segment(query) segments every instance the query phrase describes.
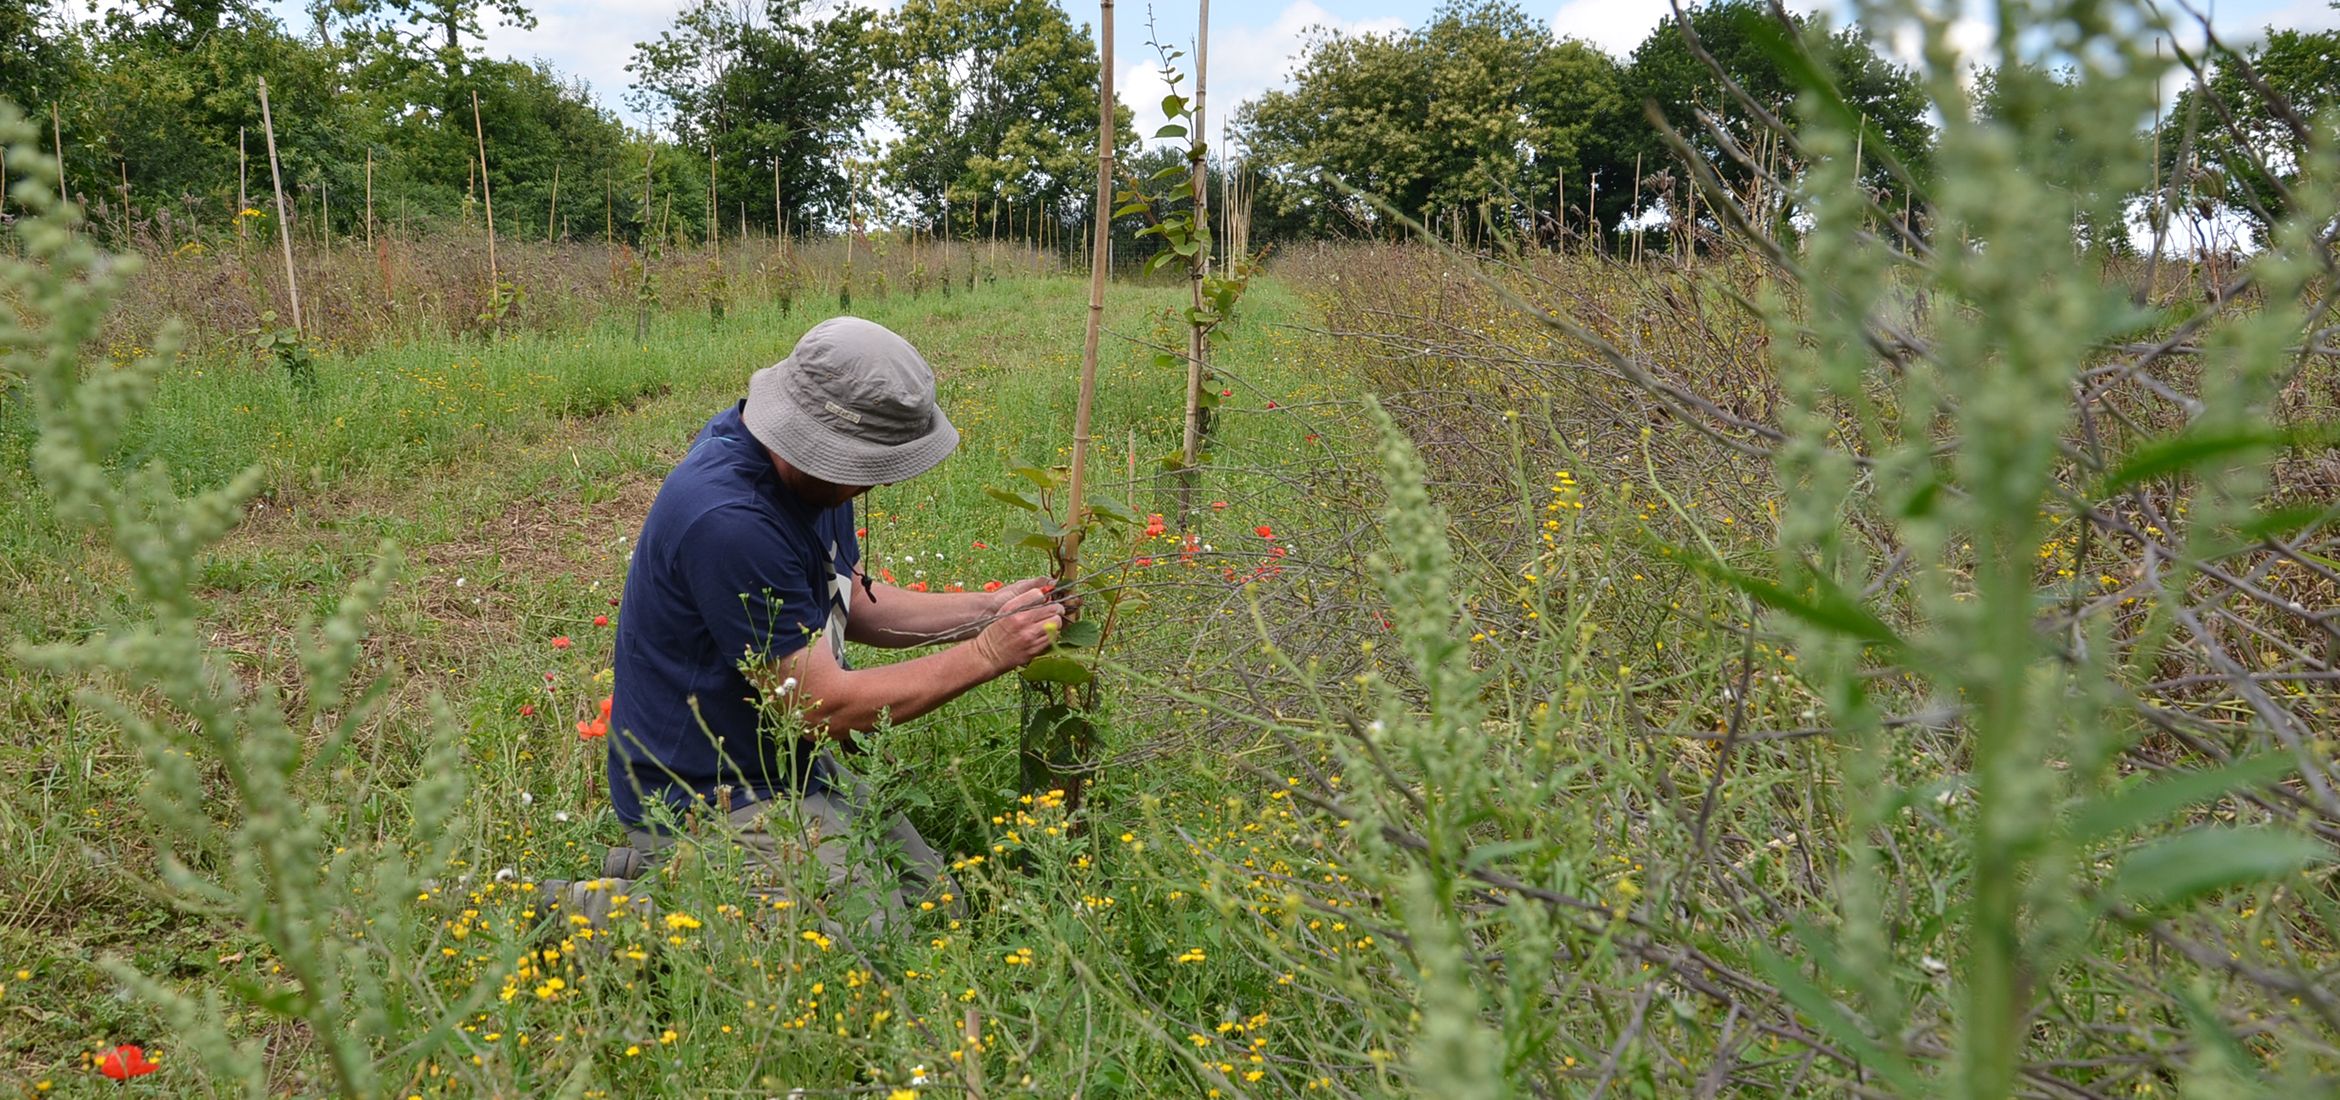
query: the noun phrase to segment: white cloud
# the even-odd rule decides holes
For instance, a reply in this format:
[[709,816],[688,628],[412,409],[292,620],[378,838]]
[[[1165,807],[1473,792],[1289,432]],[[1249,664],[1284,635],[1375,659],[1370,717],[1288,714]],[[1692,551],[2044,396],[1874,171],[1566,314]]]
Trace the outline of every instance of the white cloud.
[[[1319,28],[1351,35],[1403,31],[1408,24],[1403,18],[1347,19],[1331,14],[1312,0],[1294,0],[1263,25],[1218,18],[1211,27],[1206,125],[1209,139],[1217,142],[1222,127],[1240,104],[1273,88],[1289,86],[1290,71],[1313,32]],[[1144,46],[1141,28],[1131,50],[1132,35],[1119,35],[1116,95],[1133,110],[1139,135],[1148,139],[1166,120],[1160,105],[1169,88],[1160,75],[1156,55]],[[1164,31],[1174,47],[1188,53],[1176,63],[1190,75],[1180,88],[1190,94],[1193,87],[1191,34],[1183,36]]]
[[585,79],[604,106],[636,124],[646,123],[623,102],[632,79],[624,67],[632,59],[636,42],[655,40],[689,4],[691,0],[565,0],[559,3],[538,3],[533,6],[537,27],[527,31],[503,22],[491,13],[485,19],[484,54],[550,62],[563,75]]
[[1553,16],[1552,25],[1556,35],[1583,40],[1620,59],[1624,58],[1664,20],[1671,17],[1671,6],[1663,0],[1567,0]]

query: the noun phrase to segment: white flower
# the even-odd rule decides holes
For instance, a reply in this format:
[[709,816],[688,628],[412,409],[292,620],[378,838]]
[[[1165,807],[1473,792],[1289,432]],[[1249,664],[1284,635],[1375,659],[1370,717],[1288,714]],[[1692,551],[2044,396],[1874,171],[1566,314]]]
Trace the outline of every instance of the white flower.
[[1387,730],[1383,721],[1377,719],[1368,723],[1366,729],[1369,734],[1375,736],[1380,736]]
[[1937,975],[1946,973],[1949,969],[1946,962],[1928,954],[1921,956],[1920,966],[1929,972]]
[[532,805],[533,801],[533,794],[524,790],[520,795],[520,800],[523,805]]
[[909,1083],[914,1086],[922,1086],[929,1082],[925,1065],[919,1065],[912,1068],[910,1076]]
[[494,875],[495,881],[500,883],[513,881],[517,877],[514,869],[510,867],[498,868]]
[[570,814],[566,811],[557,811],[554,815],[555,822],[567,823],[570,819]]

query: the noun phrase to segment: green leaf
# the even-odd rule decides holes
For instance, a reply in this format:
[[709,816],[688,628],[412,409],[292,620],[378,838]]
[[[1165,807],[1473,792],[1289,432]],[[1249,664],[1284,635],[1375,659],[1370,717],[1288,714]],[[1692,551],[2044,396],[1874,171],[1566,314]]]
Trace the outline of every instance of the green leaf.
[[[1753,956],[1757,967],[1778,988],[1782,996],[1823,1033],[1852,1054],[1859,1064],[1876,1072],[1896,1087],[1892,1090],[1903,1095],[1921,1095],[1927,1093],[1906,1061],[1884,1048],[1852,1022],[1843,1006],[1804,976],[1799,965],[1767,947],[1757,947]],[[1821,951],[1821,968],[1824,972],[1839,966],[1831,951]],[[1805,936],[1807,949],[1813,946],[1812,937]]]
[[1058,545],[1058,539],[1043,533],[1022,528],[1009,528],[1005,533],[1002,540],[1005,545],[1023,547],[1052,553]]
[[1159,128],[1153,136],[1157,139],[1183,137],[1189,132],[1185,126],[1176,124],[1168,124]]
[[1064,625],[1058,635],[1057,644],[1064,647],[1091,648],[1099,644],[1102,638],[1102,629],[1099,623],[1089,620],[1081,620]]
[[1076,686],[1088,683],[1094,676],[1089,669],[1070,657],[1049,652],[1034,659],[1020,669],[1020,674],[1025,681],[1054,683]]
[[1547,842],[1539,838],[1525,838],[1506,841],[1492,842],[1475,846],[1465,854],[1463,865],[1466,869],[1480,867],[1499,861],[1541,850],[1547,846]]
[[1112,216],[1116,219],[1143,213],[1150,209],[1151,204],[1144,201],[1127,202],[1127,204],[1115,210]]
[[1030,496],[1017,490],[986,486],[983,490],[986,495],[1002,502],[1026,511],[1039,511],[1039,503]]
[[1736,588],[1766,606],[1791,615],[1813,625],[1897,649],[1907,649],[1906,643],[1884,622],[1826,577],[1811,576],[1815,592],[1809,598],[1791,592],[1776,582],[1742,573],[1704,555],[1678,547],[1666,546],[1672,556],[1696,572]]
[[1050,470],[1034,466],[1022,465],[1009,468],[1009,472],[1034,484],[1042,490],[1054,490],[1061,482],[1060,476]]
[[1171,94],[1164,97],[1161,101],[1162,112],[1166,118],[1178,118],[1185,113],[1187,101],[1179,95]]
[[1186,357],[1177,353],[1165,352],[1157,352],[1153,358],[1153,364],[1160,369],[1173,369],[1181,366],[1186,362]]
[[2139,847],[2123,860],[2115,878],[2113,893],[2126,903],[2149,912],[2169,910],[2216,891],[2287,877],[2314,863],[2330,860],[2331,854],[2323,844],[2308,836],[2265,828],[2220,826],[2191,829]]
[[1135,524],[1143,522],[1144,517],[1124,503],[1107,496],[1093,494],[1088,501],[1089,507],[1093,514],[1116,523]]
[[2093,491],[2095,498],[2109,497],[2141,482],[2255,451],[2310,443],[2329,442],[2333,432],[2282,429],[2261,425],[2184,432],[2174,437],[2136,449],[2098,482]]
[[1220,406],[1223,400],[1219,393],[1206,387],[1198,392],[1197,399],[1198,408],[1214,409]]
[[2231,762],[2225,766],[2142,781],[2093,799],[2079,808],[2070,825],[2073,836],[2082,843],[2106,840],[2149,825],[2170,821],[2188,806],[2214,799],[2236,790],[2273,782],[2294,770],[2295,762],[2285,754],[2268,753]]
[[1179,258],[1175,252],[1166,250],[1158,253],[1148,259],[1143,269],[1143,273],[1150,275]]
[[1154,171],[1149,178],[1152,182],[1160,182],[1187,176],[1191,173],[1191,169],[1187,166],[1182,164],[1174,164]]

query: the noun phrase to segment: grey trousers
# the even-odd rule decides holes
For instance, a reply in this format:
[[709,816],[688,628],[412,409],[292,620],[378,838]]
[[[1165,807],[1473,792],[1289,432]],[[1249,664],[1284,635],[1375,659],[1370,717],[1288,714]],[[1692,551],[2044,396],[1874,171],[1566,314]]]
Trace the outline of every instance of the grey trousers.
[[677,844],[717,842],[723,837],[743,848],[742,873],[751,894],[766,902],[808,900],[791,896],[807,857],[818,861],[827,897],[841,917],[866,904],[868,912],[862,922],[873,934],[906,927],[910,911],[924,903],[955,909],[960,894],[948,875],[943,857],[925,841],[905,815],[895,814],[874,831],[861,824],[868,815],[869,791],[862,781],[823,752],[814,762],[823,787],[798,797],[783,795],[732,810],[725,829],[702,836],[671,836],[630,829],[628,842],[652,864],[661,863]]

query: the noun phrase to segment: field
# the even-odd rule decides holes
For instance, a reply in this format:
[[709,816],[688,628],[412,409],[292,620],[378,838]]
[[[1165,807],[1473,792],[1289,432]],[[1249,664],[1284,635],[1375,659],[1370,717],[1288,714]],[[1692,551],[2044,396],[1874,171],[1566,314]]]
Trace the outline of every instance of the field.
[[[534,883],[591,876],[616,839],[595,728],[631,539],[695,428],[844,300],[922,347],[966,443],[939,470],[865,500],[865,560],[903,585],[973,589],[1050,570],[994,493],[1070,461],[1087,285],[1042,256],[896,246],[847,275],[833,242],[780,272],[779,252],[677,257],[647,330],[612,249],[543,249],[536,304],[503,318],[453,294],[396,305],[362,261],[340,267],[343,338],[255,353],[235,311],[270,297],[256,261],[112,271],[53,223],[27,218],[14,240],[0,468],[38,488],[0,500],[0,871],[0,1089],[61,1095],[654,1096],[2108,1096],[2329,1094],[2340,1079],[2336,626],[2332,185],[2308,190],[2259,255],[2183,261],[2073,244],[2073,194],[2002,159],[2057,155],[2073,130],[2051,118],[1947,130],[1929,240],[1861,203],[1821,201],[1795,241],[1714,233],[1627,254],[1499,241],[1473,253],[1421,239],[1287,248],[1249,285],[1213,357],[1220,402],[1189,515],[1162,458],[1181,443],[1186,289],[1125,274],[1110,283],[1089,470],[1102,498],[1164,523],[1101,527],[1083,553],[1084,614],[1105,622],[1082,795],[1028,782],[1020,755],[1034,690],[1005,680],[860,744],[864,778],[951,857],[954,894],[895,934],[865,934],[808,876],[784,905],[743,892],[720,843],[675,860],[607,927],[540,904]],[[1810,195],[1854,194],[1855,134],[1813,132]],[[161,312],[195,313],[198,348],[150,357]],[[75,294],[91,285],[133,304],[108,319]]]

